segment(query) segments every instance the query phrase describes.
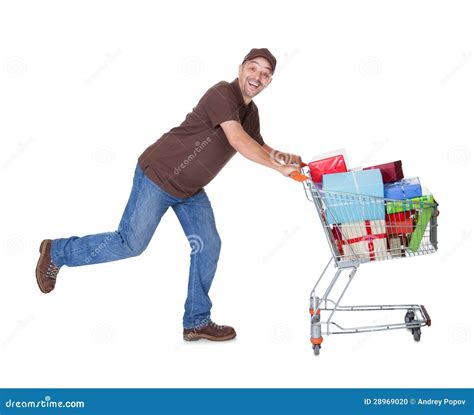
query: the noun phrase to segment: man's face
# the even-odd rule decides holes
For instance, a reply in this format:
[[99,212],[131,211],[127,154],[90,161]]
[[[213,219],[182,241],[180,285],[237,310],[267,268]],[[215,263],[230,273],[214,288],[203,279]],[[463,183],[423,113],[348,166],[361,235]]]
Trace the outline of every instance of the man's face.
[[239,66],[239,85],[245,100],[249,102],[254,97],[260,93],[265,87],[269,85],[272,79],[272,72],[270,64],[267,59],[260,57],[255,57]]

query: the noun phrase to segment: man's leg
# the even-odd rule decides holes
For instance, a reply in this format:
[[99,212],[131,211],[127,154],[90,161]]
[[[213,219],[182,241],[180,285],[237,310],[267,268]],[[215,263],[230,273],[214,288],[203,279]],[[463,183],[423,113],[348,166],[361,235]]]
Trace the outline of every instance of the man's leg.
[[153,235],[163,215],[172,202],[162,190],[147,178],[139,166],[136,167],[131,193],[117,231],[79,237],[75,236],[68,238],[52,240],[51,256],[53,263],[59,267],[63,265],[72,266],[78,266],[108,262],[139,255],[145,250]]
[[233,327],[215,325],[210,318],[212,303],[208,294],[215,274],[220,253],[221,241],[216,228],[212,207],[204,190],[195,195],[176,204],[173,208],[182,226],[191,247],[191,256],[187,298],[185,304],[185,312],[183,317],[184,335],[185,340],[197,340],[201,338],[207,338],[211,340],[227,340],[236,336]]
[[36,269],[36,277],[40,290],[44,293],[48,293],[54,289],[57,275],[61,266],[77,266],[107,262],[126,258],[138,255],[145,250],[161,218],[169,206],[178,200],[164,192],[146,176],[137,164],[131,193],[117,231],[81,237],[74,237],[51,240],[44,240],[40,247],[40,256]]

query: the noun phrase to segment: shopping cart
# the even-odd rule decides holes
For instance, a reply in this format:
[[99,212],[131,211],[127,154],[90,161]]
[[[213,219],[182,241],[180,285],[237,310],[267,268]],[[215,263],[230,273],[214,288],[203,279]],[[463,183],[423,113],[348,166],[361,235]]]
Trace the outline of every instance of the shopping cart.
[[[311,339],[314,354],[319,355],[324,334],[362,333],[398,329],[410,329],[415,341],[419,341],[421,337],[421,327],[431,325],[431,320],[425,306],[416,304],[348,306],[341,305],[341,301],[361,264],[384,260],[405,258],[434,253],[437,249],[437,227],[438,205],[432,196],[424,196],[416,199],[396,200],[338,192],[326,192],[318,185],[307,179],[303,183],[307,199],[314,203],[330,248],[332,256],[310,293]],[[405,312],[404,322],[351,327],[344,327],[332,320],[336,312],[361,311],[378,311],[380,310],[397,310]],[[336,283],[343,273],[348,273],[348,280],[334,300],[329,297]],[[366,221],[360,217],[369,217],[373,212],[382,210],[386,215],[384,220]],[[324,277],[327,283],[320,296],[315,293]],[[331,262],[336,269],[332,278],[326,279]],[[324,320],[322,312],[330,314]]]

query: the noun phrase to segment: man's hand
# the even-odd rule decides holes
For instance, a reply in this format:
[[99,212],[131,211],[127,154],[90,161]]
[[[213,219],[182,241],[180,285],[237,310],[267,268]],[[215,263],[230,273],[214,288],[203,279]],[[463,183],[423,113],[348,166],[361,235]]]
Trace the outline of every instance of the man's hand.
[[289,177],[289,176],[292,172],[297,171],[299,174],[300,170],[299,165],[295,164],[287,164],[283,165],[283,163],[278,169],[284,176]]
[[303,167],[304,165],[304,164],[300,156],[292,154],[287,153],[289,157],[289,160],[287,164],[296,164],[300,167]]

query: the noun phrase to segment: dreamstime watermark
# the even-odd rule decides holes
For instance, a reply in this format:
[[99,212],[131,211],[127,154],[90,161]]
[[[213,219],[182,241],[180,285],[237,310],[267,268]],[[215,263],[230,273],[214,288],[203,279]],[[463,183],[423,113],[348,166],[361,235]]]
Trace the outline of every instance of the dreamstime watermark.
[[116,156],[115,152],[112,149],[108,148],[97,148],[92,154],[92,159],[98,163],[104,164],[109,163],[115,160]]
[[267,262],[285,245],[298,233],[300,229],[298,225],[291,230],[290,231],[286,230],[285,231],[283,236],[277,245],[262,258],[263,262]]
[[472,228],[468,228],[464,229],[460,229],[462,230],[458,233],[458,237],[455,240],[455,242],[449,250],[445,252],[441,258],[440,257],[441,262],[443,262],[456,253],[467,241],[471,239],[472,233]]
[[21,235],[11,235],[5,240],[4,244],[4,248],[6,255],[11,256],[19,255],[23,253],[26,245],[25,238]]
[[117,50],[111,53],[106,52],[106,58],[102,64],[87,78],[83,81],[87,84],[90,84],[102,74],[110,65],[112,63],[122,54],[122,50],[121,49],[117,49]]
[[114,232],[110,232],[96,247],[90,254],[86,256],[84,260],[85,264],[89,264],[102,250],[106,248],[111,241],[116,237],[119,236]]
[[271,162],[277,165],[289,164],[291,161],[291,154],[278,151],[279,150],[273,150],[270,152],[270,156]]
[[441,85],[446,85],[459,71],[471,61],[472,57],[472,52],[470,51],[468,52],[463,52],[459,63],[447,74],[440,80]]
[[20,140],[17,144],[17,148],[16,149],[10,156],[7,160],[2,163],[2,168],[5,169],[16,159],[22,155],[26,149],[35,140],[31,137],[30,136],[27,140],[23,141]]
[[471,152],[469,148],[465,146],[454,146],[449,149],[447,153],[447,158],[449,163],[453,165],[461,166],[465,166],[470,163],[471,156]]
[[194,255],[202,252],[204,248],[204,243],[201,237],[197,235],[188,235],[187,238],[191,247],[191,255]]
[[462,344],[467,343],[470,341],[471,335],[471,329],[467,326],[461,326],[458,325],[454,326],[448,327],[448,336],[447,336],[449,343],[454,344]]
[[374,159],[374,156],[378,154],[382,149],[384,147],[385,147],[390,140],[387,138],[381,138],[383,139],[376,140],[372,140],[370,144],[371,145],[368,152],[366,154],[360,161],[359,165],[364,165]]
[[2,349],[5,350],[18,335],[20,333],[29,325],[31,324],[31,323],[34,319],[33,315],[30,315],[24,319],[20,320],[18,320],[17,324],[13,330],[10,334],[2,343]]
[[25,62],[22,57],[14,56],[9,58],[8,58],[4,64],[4,70],[10,78],[11,77],[21,77],[25,74],[27,67]]
[[278,74],[282,74],[281,73],[287,66],[291,61],[293,61],[296,56],[300,53],[300,49],[296,48],[289,51],[286,51],[281,55],[279,59],[279,63],[277,69]]
[[359,64],[359,70],[362,76],[367,77],[374,78],[380,75],[381,72],[382,62],[379,57],[375,56],[370,56],[362,59]]
[[204,70],[204,64],[201,58],[197,56],[187,56],[182,59],[181,64],[181,73],[187,76],[194,77],[200,75]]
[[42,399],[37,401],[32,400],[24,401],[17,401],[10,399],[6,400],[4,404],[4,408],[26,408],[24,409],[33,408],[85,408],[85,401],[54,401],[50,396],[46,396]]
[[290,326],[284,323],[278,323],[271,326],[270,337],[272,344],[288,344],[293,337],[292,330]]
[[108,323],[100,323],[91,329],[91,335],[94,340],[97,344],[101,344],[105,345],[110,344],[115,342],[116,334],[116,329]]
[[188,157],[181,162],[174,170],[174,175],[179,175],[197,156],[200,153],[212,142],[212,138],[208,137],[206,139],[201,142],[197,141],[196,143],[195,141],[195,147],[192,153],[188,155]]

